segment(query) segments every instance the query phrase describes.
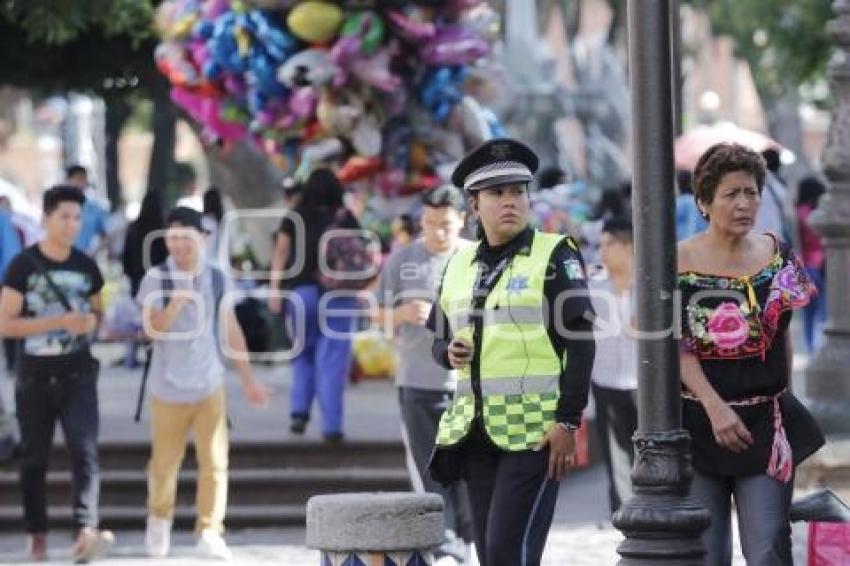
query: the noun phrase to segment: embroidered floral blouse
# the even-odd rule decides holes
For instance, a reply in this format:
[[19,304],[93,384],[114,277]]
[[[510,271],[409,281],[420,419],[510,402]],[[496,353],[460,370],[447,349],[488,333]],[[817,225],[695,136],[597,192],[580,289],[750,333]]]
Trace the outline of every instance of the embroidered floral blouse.
[[[725,475],[738,475],[763,472],[771,455],[771,447],[775,429],[771,403],[746,403],[753,398],[778,395],[788,387],[790,375],[786,345],[786,338],[792,309],[804,306],[817,291],[799,260],[787,244],[781,243],[775,237],[776,250],[769,264],[755,274],[743,277],[727,277],[689,271],[678,274],[678,286],[682,296],[682,326],[681,349],[696,356],[708,380],[721,397],[732,405],[757,440],[755,445],[745,452],[737,455],[717,445],[705,410],[697,401],[683,400],[683,424],[692,434],[694,463],[698,470]],[[784,393],[779,400],[795,464],[812,453],[823,442],[819,431],[805,408],[789,393]]]

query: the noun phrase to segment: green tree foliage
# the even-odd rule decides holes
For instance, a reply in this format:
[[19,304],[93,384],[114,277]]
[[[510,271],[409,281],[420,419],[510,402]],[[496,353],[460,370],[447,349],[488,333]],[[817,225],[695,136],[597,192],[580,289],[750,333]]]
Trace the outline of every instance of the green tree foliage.
[[93,28],[100,28],[106,36],[124,35],[137,42],[153,36],[152,20],[154,9],[153,3],[149,0],[9,0],[0,4],[0,16],[24,29],[30,42],[52,45],[62,45],[74,40]]
[[144,88],[156,79],[152,53],[156,43],[153,25],[154,3],[150,0],[8,0],[0,4],[0,83],[47,93],[75,90],[95,93],[105,97],[124,96],[135,87]]
[[833,17],[830,0],[697,0],[682,0],[708,13],[715,34],[730,36],[734,41],[737,56],[749,63],[758,89],[762,97],[778,98],[787,93],[787,89],[823,79],[830,56],[831,44],[826,29],[827,22]]

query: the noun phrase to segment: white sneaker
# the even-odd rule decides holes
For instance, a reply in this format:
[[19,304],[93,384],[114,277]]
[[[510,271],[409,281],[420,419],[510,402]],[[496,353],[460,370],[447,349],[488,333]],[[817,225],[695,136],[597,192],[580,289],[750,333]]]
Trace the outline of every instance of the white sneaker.
[[206,529],[201,532],[197,542],[196,551],[201,556],[207,558],[225,561],[231,561],[233,557],[232,553],[228,547],[220,534],[210,529]]
[[172,522],[171,520],[157,518],[153,516],[148,516],[145,537],[145,544],[148,556],[155,558],[162,558],[168,555],[170,548],[170,537]]

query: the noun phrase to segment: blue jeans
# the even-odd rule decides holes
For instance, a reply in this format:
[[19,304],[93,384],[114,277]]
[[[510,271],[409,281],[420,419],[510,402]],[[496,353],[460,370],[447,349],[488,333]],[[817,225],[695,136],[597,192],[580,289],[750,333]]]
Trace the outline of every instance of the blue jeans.
[[742,551],[748,566],[793,566],[790,521],[789,517],[794,478],[786,484],[764,474],[740,477],[722,477],[695,472],[690,494],[711,513],[711,522],[709,528],[703,535],[703,543],[707,551],[705,566],[730,566],[732,562],[731,503],[734,496],[738,519]]
[[824,269],[806,268],[806,272],[818,290],[818,295],[811,300],[804,308],[803,312],[804,332],[805,338],[809,353],[812,353],[817,348],[822,326],[827,317],[827,301]]
[[[323,293],[318,285],[297,286],[293,291],[303,304],[303,321],[291,320],[299,311],[288,308],[287,321],[295,347],[301,350],[292,360],[293,382],[291,397],[291,415],[308,418],[315,398],[317,397],[322,417],[322,434],[327,435],[341,433],[343,426],[343,398],[345,386],[350,372],[352,356],[350,335],[353,324],[353,317],[341,311],[355,309],[356,298],[347,296],[334,297],[329,300],[323,313],[319,311],[319,303]],[[332,337],[327,335],[326,329],[346,335]]]
[[63,371],[40,371],[36,368],[19,367],[16,386],[17,417],[21,433],[19,478],[22,494],[25,528],[28,533],[45,533],[48,528],[46,493],[46,473],[57,419],[61,424],[71,462],[73,496],[72,501],[73,522],[76,529],[98,526],[97,509],[99,494],[99,466],[97,442],[99,427],[97,384],[97,373],[87,366],[67,368]]

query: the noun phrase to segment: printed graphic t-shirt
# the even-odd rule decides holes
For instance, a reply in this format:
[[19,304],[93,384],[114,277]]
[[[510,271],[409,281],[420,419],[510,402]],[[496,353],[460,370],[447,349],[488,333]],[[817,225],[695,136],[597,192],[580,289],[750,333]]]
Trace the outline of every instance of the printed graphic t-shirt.
[[[71,306],[76,312],[87,313],[92,311],[90,298],[101,290],[104,283],[102,275],[95,261],[73,247],[68,258],[58,263],[43,254],[37,244],[26,249],[12,260],[6,273],[4,284],[25,296],[21,314],[27,318],[39,318],[63,315],[67,312],[62,303],[47,281],[46,277],[40,273],[30,254],[36,258],[44,267],[56,285],[66,296]],[[88,349],[90,341],[89,335],[73,335],[63,329],[23,338],[23,353],[28,356],[51,357],[78,354]]]

